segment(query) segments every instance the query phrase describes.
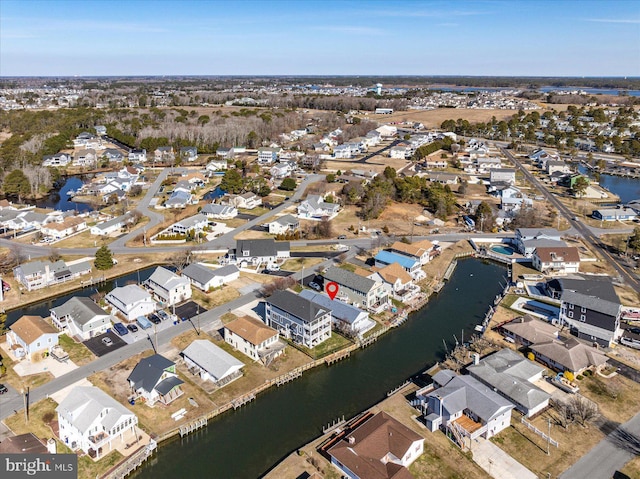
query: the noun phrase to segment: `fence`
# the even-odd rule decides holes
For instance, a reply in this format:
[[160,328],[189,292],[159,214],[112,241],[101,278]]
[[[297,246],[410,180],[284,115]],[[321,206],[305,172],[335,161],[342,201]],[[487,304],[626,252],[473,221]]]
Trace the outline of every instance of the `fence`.
[[521,418],[521,423],[523,423],[527,428],[535,433],[541,437],[545,440],[548,440],[548,442],[558,448],[559,447],[559,443],[555,440],[554,440],[549,436],[545,433],[541,431],[530,423],[526,421],[524,417]]

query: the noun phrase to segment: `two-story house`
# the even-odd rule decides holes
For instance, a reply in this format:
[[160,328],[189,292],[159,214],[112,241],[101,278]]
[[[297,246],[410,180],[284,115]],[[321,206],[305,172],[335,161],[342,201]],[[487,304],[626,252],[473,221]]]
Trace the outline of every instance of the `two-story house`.
[[224,327],[224,338],[226,342],[236,349],[255,361],[261,361],[266,364],[284,352],[284,348],[278,341],[279,336],[278,331],[268,326],[260,320],[247,316],[242,316],[228,323]]
[[291,233],[295,231],[299,228],[300,221],[292,215],[288,214],[275,219],[267,224],[268,233],[277,235]]
[[258,164],[263,165],[270,165],[276,162],[279,156],[282,151],[282,148],[264,147],[260,147],[262,148],[258,148]]
[[165,146],[163,147],[158,147],[154,152],[154,161],[158,162],[171,163],[175,160],[175,154],[172,146]]
[[76,336],[84,340],[86,340],[104,333],[107,329],[111,327],[111,316],[101,308],[92,300],[86,297],[74,296],[60,306],[55,307],[50,310],[51,318],[53,325],[62,331],[67,332],[69,336]]
[[561,274],[575,273],[579,272],[580,262],[580,257],[578,247],[540,247],[535,249],[532,258],[532,264],[535,269],[544,273]]
[[175,363],[158,354],[141,359],[131,372],[127,379],[131,390],[137,398],[143,398],[148,406],[153,406],[157,401],[164,405],[168,405],[183,394],[180,385],[184,383],[177,375],[175,365]]
[[423,240],[409,244],[399,241],[394,242],[389,249],[393,253],[409,257],[417,261],[422,265],[427,264],[432,258],[438,254],[438,250],[434,246],[429,240]]
[[558,230],[551,228],[517,228],[515,234],[515,244],[518,252],[528,258],[531,258],[536,248],[545,247],[566,247],[566,244],[561,239],[561,234]]
[[188,278],[180,276],[163,267],[157,267],[150,277],[143,283],[157,300],[163,303],[163,305],[170,306],[180,303],[192,297],[192,292],[190,282]]
[[184,147],[180,148],[180,156],[183,161],[187,161],[192,162],[197,160],[198,158],[198,151],[197,147],[193,146],[189,146],[191,147]]
[[492,168],[490,171],[490,184],[492,185],[498,183],[504,183],[512,185],[516,184],[516,174],[515,169],[511,168]]
[[236,249],[230,249],[227,255],[228,261],[240,265],[254,265],[276,263],[278,260],[290,257],[290,243],[285,241],[276,241],[273,239],[257,239],[255,240],[236,240]]
[[14,278],[19,282],[29,291],[44,288],[48,286],[65,282],[77,278],[82,275],[87,274],[91,272],[91,264],[87,261],[67,264],[61,260],[54,262],[46,260],[42,260],[22,264],[13,269]]
[[420,261],[408,256],[403,255],[388,251],[380,250],[374,258],[376,268],[383,268],[394,263],[398,264],[403,268],[416,280],[423,279],[426,275],[422,270]]
[[332,314],[330,310],[320,307],[308,299],[302,297],[290,291],[277,291],[265,301],[265,323],[276,330],[286,338],[290,339],[296,343],[309,348],[313,348],[331,337]]
[[306,199],[300,203],[297,209],[297,213],[300,218],[307,219],[321,219],[325,217],[331,218],[337,214],[340,208],[339,204],[325,202],[321,196],[317,195],[309,195]]
[[12,353],[18,358],[24,358],[31,360],[33,355],[46,352],[50,352],[53,347],[58,344],[58,331],[40,316],[32,316],[24,315],[9,327],[9,331],[6,336],[8,345]]
[[251,192],[247,192],[239,195],[230,195],[228,198],[228,204],[233,207],[238,208],[246,209],[250,210],[262,205],[262,198]]
[[366,332],[375,327],[376,323],[369,317],[369,313],[359,308],[341,301],[336,301],[332,300],[325,294],[312,291],[308,289],[304,289],[298,295],[313,302],[319,307],[331,311],[333,326],[339,331],[348,335],[362,337]]
[[347,302],[351,302],[358,307],[374,312],[378,312],[382,311],[388,307],[389,299],[387,292],[382,282],[370,279],[347,270],[336,267],[330,267],[323,275],[326,281],[331,281],[337,283],[339,287],[338,299],[346,300]]
[[238,214],[237,208],[232,206],[209,203],[204,206],[201,210],[200,213],[204,215],[209,219],[221,219],[219,220],[231,219],[237,216]]
[[105,300],[113,307],[115,311],[120,312],[128,321],[133,321],[140,316],[145,316],[152,313],[156,310],[156,302],[152,297],[150,293],[137,285],[132,284],[120,287],[117,287],[105,296]]

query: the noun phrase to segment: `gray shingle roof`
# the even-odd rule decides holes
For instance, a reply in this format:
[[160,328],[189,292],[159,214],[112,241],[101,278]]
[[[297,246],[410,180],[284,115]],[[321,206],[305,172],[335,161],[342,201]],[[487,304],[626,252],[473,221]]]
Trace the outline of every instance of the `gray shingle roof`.
[[277,291],[267,299],[267,303],[276,306],[276,307],[293,315],[305,322],[311,322],[330,311],[330,310],[319,306],[308,299],[289,291]]
[[239,272],[239,269],[234,265],[227,265],[212,271],[214,276],[217,277],[222,277],[230,275]]
[[306,289],[299,293],[300,297],[307,299],[311,301],[318,306],[324,309],[331,311],[333,317],[352,325],[361,315],[369,316],[368,314],[358,308],[340,301],[331,300],[328,296]]
[[209,268],[196,263],[194,263],[189,265],[182,270],[182,275],[195,281],[201,284],[205,284],[215,277],[214,271]]
[[126,305],[134,303],[138,301],[146,299],[151,297],[150,293],[143,289],[137,285],[132,284],[121,287],[114,288],[107,296],[110,296],[117,299]]
[[245,366],[243,363],[214,344],[207,340],[194,340],[182,353],[183,356],[187,357],[201,368],[210,374],[217,381],[223,378],[241,368]]
[[150,393],[155,387],[166,369],[175,365],[175,363],[158,354],[155,354],[149,357],[141,359],[131,372],[127,380],[132,382],[135,389],[141,388]]
[[578,275],[572,278],[561,278],[557,280],[562,290],[563,297],[566,292],[571,291],[587,296],[596,297],[612,303],[619,303],[619,299],[609,276],[588,276]]
[[273,239],[261,239],[255,240],[248,239],[246,240],[237,240],[236,247],[236,255],[239,259],[244,256],[243,254],[244,250],[249,252],[249,257],[266,257],[277,256],[277,251],[288,251],[290,248],[290,242],[277,242]]
[[615,303],[610,301],[605,300],[596,296],[587,295],[577,292],[569,290],[570,291],[563,291],[561,301],[583,307],[590,310],[599,312],[616,318],[620,311],[621,305],[619,302]]
[[566,369],[572,371],[578,371],[591,366],[599,366],[607,362],[608,358],[597,350],[580,342],[574,338],[569,338],[563,343],[559,341],[551,341],[535,344],[531,346],[532,350],[548,358],[561,365]]
[[166,289],[171,290],[183,284],[189,285],[188,280],[177,275],[171,271],[163,267],[157,267],[149,278],[145,283],[146,284],[153,288],[153,283],[160,285]]
[[50,310],[59,318],[67,316],[73,318],[74,322],[80,325],[84,325],[97,316],[108,316],[108,313],[101,308],[89,298],[83,297],[73,297],[63,304]]
[[170,376],[163,380],[156,386],[155,390],[162,395],[166,395],[168,393],[173,389],[178,386],[185,382],[175,376]]
[[323,275],[326,280],[338,283],[356,291],[366,294],[374,287],[376,283],[375,281],[346,270],[336,267],[330,267]]

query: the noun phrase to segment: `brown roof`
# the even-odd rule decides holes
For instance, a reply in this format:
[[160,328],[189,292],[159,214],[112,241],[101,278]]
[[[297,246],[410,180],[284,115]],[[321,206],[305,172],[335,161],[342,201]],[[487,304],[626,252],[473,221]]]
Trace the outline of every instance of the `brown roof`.
[[409,244],[397,241],[391,246],[391,249],[410,255],[417,257],[421,256],[430,249],[433,245],[429,242],[425,240],[417,243]]
[[580,262],[579,252],[577,247],[537,247],[534,253],[539,257],[542,262],[546,263],[555,261],[574,262]]
[[257,345],[278,334],[276,330],[268,326],[261,321],[248,316],[243,316],[225,325],[225,328],[252,344]]
[[357,266],[356,266],[353,272],[359,275],[359,276],[368,277],[377,269],[374,266],[371,270],[371,271],[361,267]]
[[557,341],[550,341],[531,345],[531,350],[544,356],[563,366],[566,371],[579,372],[592,366],[598,367],[606,363],[609,359],[605,355],[593,347],[585,345],[574,338],[570,338],[563,342]]
[[69,217],[64,219],[63,223],[50,223],[46,225],[46,229],[51,229],[59,231],[62,231],[67,229],[81,224],[86,222],[86,220],[82,218],[78,217]]
[[328,453],[363,479],[398,479],[413,478],[408,470],[402,466],[390,461],[386,464],[382,462],[389,453],[401,460],[415,441],[424,440],[421,436],[405,426],[395,419],[384,412],[380,412],[368,420],[328,450]]
[[522,338],[531,343],[537,343],[556,339],[558,331],[553,325],[535,318],[527,314],[525,316],[516,318],[502,326],[503,329],[510,332],[515,335]]
[[46,447],[41,440],[31,433],[27,433],[21,435],[8,437],[0,442],[0,454],[22,454],[26,453],[33,454],[46,454],[48,451]]
[[412,281],[411,277],[404,268],[397,263],[392,263],[379,270],[378,273],[387,283],[394,284],[398,278],[403,285],[408,283]]
[[30,344],[39,338],[44,334],[54,334],[58,332],[54,327],[39,316],[23,316],[9,327],[12,331],[23,340],[26,344]]

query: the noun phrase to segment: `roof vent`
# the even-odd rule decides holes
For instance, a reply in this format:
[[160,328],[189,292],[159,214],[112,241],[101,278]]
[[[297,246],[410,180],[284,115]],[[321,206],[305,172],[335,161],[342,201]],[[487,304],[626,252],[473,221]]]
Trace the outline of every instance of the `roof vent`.
[[355,438],[356,437],[350,436],[348,438],[348,443],[351,445],[355,444],[356,441]]

